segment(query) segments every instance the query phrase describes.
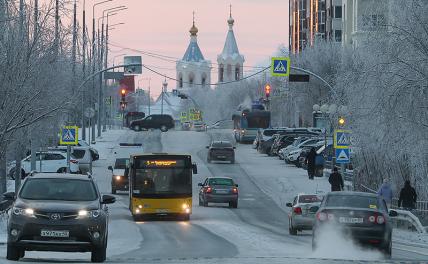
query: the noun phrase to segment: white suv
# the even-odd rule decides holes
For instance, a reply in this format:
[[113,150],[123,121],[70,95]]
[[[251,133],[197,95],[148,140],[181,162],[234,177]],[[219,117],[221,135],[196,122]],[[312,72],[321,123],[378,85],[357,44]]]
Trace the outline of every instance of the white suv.
[[[67,154],[61,151],[48,151],[44,152],[36,152],[36,171],[41,172],[60,172],[58,173],[66,172],[67,164],[67,160],[66,156]],[[21,161],[23,162],[21,164],[22,172],[25,176],[31,172],[31,155]],[[80,172],[79,168],[79,164],[77,160],[71,155],[70,164],[70,173],[78,173]]]

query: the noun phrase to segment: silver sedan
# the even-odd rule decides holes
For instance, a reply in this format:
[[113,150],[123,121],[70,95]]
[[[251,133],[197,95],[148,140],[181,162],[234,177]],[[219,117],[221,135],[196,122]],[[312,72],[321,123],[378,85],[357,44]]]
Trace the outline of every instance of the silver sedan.
[[290,235],[297,235],[297,231],[307,230],[311,230],[313,226],[315,219],[315,214],[320,205],[322,200],[322,196],[315,194],[298,194],[294,199],[292,203],[285,204],[292,209],[291,210],[288,216],[289,220],[289,231]]

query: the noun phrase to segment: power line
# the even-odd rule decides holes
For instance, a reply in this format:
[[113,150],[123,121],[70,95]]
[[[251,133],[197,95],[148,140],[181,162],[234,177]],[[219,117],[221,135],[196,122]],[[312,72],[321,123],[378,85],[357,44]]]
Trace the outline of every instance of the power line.
[[[184,82],[181,83],[188,84],[199,86],[206,86],[204,85],[210,86],[214,86],[223,85],[240,82],[244,80],[248,79],[257,75],[271,68],[271,66],[266,66],[268,67],[265,67],[261,70],[257,72],[238,80],[225,82],[218,83],[202,84],[186,82],[182,81]],[[175,78],[169,76],[154,70],[146,65],[142,65],[142,67],[143,67],[151,72],[168,79],[171,80],[176,81],[180,81]]]

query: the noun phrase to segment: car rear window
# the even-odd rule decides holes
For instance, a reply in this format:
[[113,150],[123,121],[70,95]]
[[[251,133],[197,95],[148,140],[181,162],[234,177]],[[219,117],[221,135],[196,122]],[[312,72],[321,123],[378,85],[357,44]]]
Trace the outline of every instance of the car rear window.
[[128,165],[129,159],[127,158],[119,158],[121,159],[116,159],[114,168],[117,169],[126,169],[127,163]]
[[348,207],[357,208],[370,209],[374,209],[378,208],[378,201],[377,197],[364,196],[358,195],[329,195],[327,198],[326,202],[326,206],[331,207]]
[[20,196],[22,199],[37,200],[53,200],[76,201],[95,201],[98,197],[94,184],[90,181],[72,179],[40,178],[37,179],[28,179],[23,186],[20,192]]
[[300,195],[299,198],[299,203],[312,203],[321,202],[321,197],[320,197],[316,195]]
[[233,186],[234,184],[233,180],[232,179],[222,178],[214,178],[209,180],[209,185],[218,185]]
[[213,144],[212,142],[212,147],[219,148],[223,148],[232,147],[232,144],[229,142],[214,142]]
[[74,149],[73,152],[74,157],[80,159],[82,159],[83,158],[85,154],[85,150],[78,149]]

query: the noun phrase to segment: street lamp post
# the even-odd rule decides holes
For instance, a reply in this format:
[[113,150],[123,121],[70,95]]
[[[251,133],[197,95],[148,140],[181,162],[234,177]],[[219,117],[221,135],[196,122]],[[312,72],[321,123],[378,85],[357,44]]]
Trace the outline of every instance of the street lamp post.
[[[114,0],[106,0],[93,4],[92,13],[93,26],[92,33],[92,73],[94,74],[96,71],[96,54],[95,35],[95,27],[96,23],[95,18],[95,7],[102,4],[109,2],[111,2]],[[92,127],[92,143],[95,143],[95,122],[93,122]],[[92,80],[93,85],[92,93],[95,93],[95,82],[93,77]],[[97,109],[98,107],[98,115],[100,115],[100,103],[99,103]],[[98,100],[99,101],[100,101],[100,95],[99,93]],[[99,133],[101,132],[99,128]]]

